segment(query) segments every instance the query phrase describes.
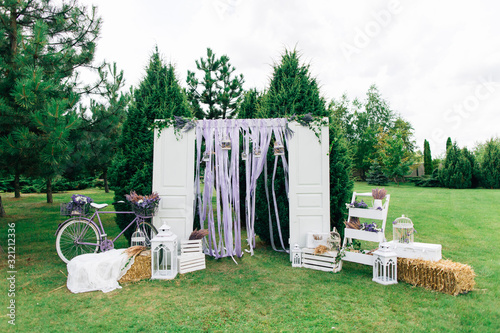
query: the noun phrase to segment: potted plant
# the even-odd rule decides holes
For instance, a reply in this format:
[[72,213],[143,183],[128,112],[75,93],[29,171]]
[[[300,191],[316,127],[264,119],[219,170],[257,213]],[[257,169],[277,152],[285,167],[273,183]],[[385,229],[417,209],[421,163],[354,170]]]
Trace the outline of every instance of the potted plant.
[[384,198],[385,199],[387,192],[384,188],[380,189],[377,188],[373,189],[372,190],[372,196],[374,200],[373,207],[374,208],[376,209],[384,207],[382,202]]

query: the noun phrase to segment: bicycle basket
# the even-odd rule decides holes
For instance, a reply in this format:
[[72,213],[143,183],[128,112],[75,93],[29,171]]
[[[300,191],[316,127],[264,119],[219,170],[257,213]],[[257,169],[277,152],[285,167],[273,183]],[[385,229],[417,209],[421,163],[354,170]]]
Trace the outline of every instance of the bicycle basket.
[[150,207],[141,207],[134,204],[131,204],[132,210],[136,215],[143,217],[150,217],[154,216],[158,208],[158,206],[157,205]]
[[61,203],[60,206],[60,215],[65,216],[85,216],[89,214],[90,214],[91,208],[92,207],[88,204],[82,205],[75,206],[77,205],[71,205],[67,203]]

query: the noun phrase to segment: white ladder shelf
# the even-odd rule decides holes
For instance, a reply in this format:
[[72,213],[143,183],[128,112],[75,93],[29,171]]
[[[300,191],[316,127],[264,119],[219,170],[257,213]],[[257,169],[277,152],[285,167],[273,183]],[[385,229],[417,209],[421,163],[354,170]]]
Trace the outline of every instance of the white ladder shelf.
[[[349,208],[348,222],[353,217],[363,218],[382,221],[382,232],[374,232],[345,228],[344,231],[344,236],[343,247],[345,255],[342,259],[344,261],[348,261],[368,265],[373,265],[373,256],[367,254],[345,251],[348,244],[352,243],[352,239],[381,243],[386,241],[385,234],[386,223],[390,198],[391,195],[387,194],[381,211],[374,208],[363,209],[361,208]],[[372,197],[372,193],[358,193],[354,192],[352,198],[351,203],[355,201],[357,197]]]

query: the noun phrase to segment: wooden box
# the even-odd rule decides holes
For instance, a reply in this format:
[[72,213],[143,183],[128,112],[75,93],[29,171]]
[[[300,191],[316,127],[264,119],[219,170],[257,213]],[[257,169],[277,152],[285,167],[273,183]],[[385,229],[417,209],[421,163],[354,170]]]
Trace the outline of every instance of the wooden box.
[[314,249],[310,248],[302,248],[302,267],[318,270],[336,273],[340,271],[342,267],[342,262],[335,263],[335,259],[337,255],[337,251],[329,251],[322,254],[314,255]]
[[178,258],[178,265],[179,273],[182,274],[199,270],[206,268],[205,254],[201,253],[191,253],[187,254],[181,254]]
[[438,261],[442,259],[442,246],[439,244],[434,244],[414,242],[409,244],[400,243],[394,240],[389,243],[392,250],[397,253],[398,258],[418,259],[434,261]]

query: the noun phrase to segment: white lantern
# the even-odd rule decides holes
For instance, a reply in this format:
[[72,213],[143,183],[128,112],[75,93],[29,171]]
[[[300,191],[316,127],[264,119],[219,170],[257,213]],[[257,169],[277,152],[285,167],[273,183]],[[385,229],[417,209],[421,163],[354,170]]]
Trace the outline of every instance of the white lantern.
[[131,246],[145,246],[146,242],[145,234],[140,230],[138,229],[132,234],[131,241]]
[[279,156],[284,155],[284,147],[281,143],[275,142],[274,145],[274,156]]
[[230,150],[231,148],[231,143],[230,139],[226,136],[222,139],[221,144],[222,151],[223,150]]
[[210,153],[208,152],[204,152],[203,154],[202,161],[205,162],[209,162],[210,160]]
[[160,228],[158,233],[151,241],[151,259],[152,279],[171,279],[175,278],[178,272],[177,261],[178,244],[177,243],[177,236],[170,231],[170,227],[164,223]]
[[254,148],[253,153],[255,157],[256,158],[260,158],[261,156],[261,149],[259,148]]
[[295,244],[293,249],[291,250],[292,252],[292,267],[302,267],[302,252],[298,244]]
[[379,245],[379,249],[373,252],[374,259],[373,264],[373,281],[384,285],[397,284],[397,254],[391,250],[389,243],[382,243]]

